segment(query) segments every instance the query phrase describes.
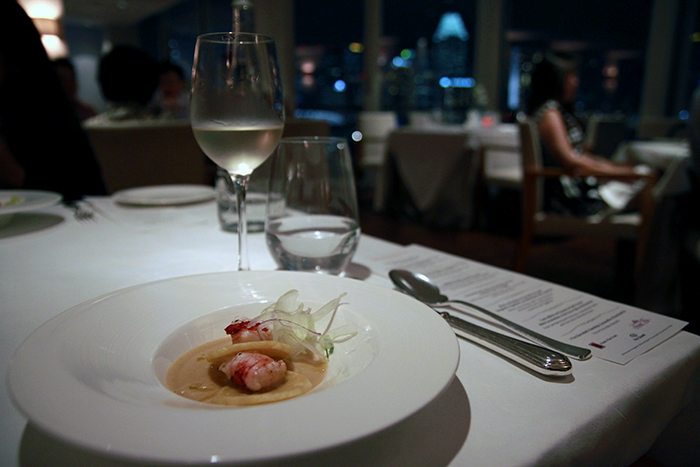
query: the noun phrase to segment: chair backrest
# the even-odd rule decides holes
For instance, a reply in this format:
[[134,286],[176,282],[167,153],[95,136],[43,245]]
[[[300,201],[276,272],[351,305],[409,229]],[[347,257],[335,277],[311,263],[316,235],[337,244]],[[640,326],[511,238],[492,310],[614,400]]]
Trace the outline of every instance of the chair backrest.
[[490,128],[479,128],[470,131],[470,139],[475,140],[481,151],[484,178],[487,184],[515,188],[520,188],[522,184],[522,165],[520,151],[520,139],[517,125],[511,124],[500,124]]
[[523,177],[523,199],[527,202],[535,204],[528,207],[534,209],[534,213],[542,211],[543,207],[544,185],[544,181],[543,177],[532,176],[532,173],[542,169],[542,157],[540,140],[536,123],[532,119],[526,118],[518,120],[518,126],[521,146]]
[[324,137],[330,135],[330,125],[326,120],[292,118],[288,118],[285,122],[283,133],[283,137],[292,137],[315,136]]
[[626,128],[626,122],[623,117],[602,115],[592,115],[589,120],[586,129],[586,145],[592,153],[607,157],[613,156],[619,145],[625,140]]
[[670,137],[683,139],[688,137],[687,125],[682,121],[676,118],[660,117],[646,117],[641,119],[637,131],[637,139],[644,139],[666,138]]
[[384,161],[387,138],[390,132],[398,126],[397,117],[395,112],[387,111],[361,111],[358,117],[358,126],[359,130],[362,134],[360,164],[364,166],[382,166]]
[[438,124],[432,112],[424,111],[410,111],[409,114],[409,127],[415,127],[424,128],[426,127],[437,126]]
[[203,153],[196,142],[189,122],[157,123],[125,124],[89,126],[85,127],[102,171],[108,193],[132,187],[167,184],[202,184],[213,185],[214,173],[213,165]]

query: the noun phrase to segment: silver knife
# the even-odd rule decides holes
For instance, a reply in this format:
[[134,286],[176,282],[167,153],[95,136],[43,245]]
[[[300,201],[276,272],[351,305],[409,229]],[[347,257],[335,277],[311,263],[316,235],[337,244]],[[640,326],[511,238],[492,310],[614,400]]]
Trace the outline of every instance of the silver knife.
[[526,368],[543,375],[558,377],[570,375],[572,371],[571,361],[564,355],[555,351],[492,331],[441,311],[435,309],[455,331],[457,335],[474,342],[495,352],[521,365]]

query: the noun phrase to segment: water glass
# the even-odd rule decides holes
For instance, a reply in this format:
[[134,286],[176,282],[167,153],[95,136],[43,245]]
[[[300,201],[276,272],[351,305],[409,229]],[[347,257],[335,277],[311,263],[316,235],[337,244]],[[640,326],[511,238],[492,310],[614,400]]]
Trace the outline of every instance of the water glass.
[[266,240],[269,251],[280,268],[286,270],[311,271],[337,275],[343,273],[355,253],[360,237],[360,231],[355,183],[347,140],[341,138],[297,137],[281,139],[277,154],[272,159],[265,228]]

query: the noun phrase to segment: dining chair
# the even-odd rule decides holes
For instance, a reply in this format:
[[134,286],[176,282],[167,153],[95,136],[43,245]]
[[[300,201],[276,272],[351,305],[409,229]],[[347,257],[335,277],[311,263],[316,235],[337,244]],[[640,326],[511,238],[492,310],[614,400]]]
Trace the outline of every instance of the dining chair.
[[589,151],[594,154],[610,158],[614,155],[620,144],[624,142],[626,134],[626,122],[624,118],[616,115],[604,115],[591,115],[586,126],[586,139],[584,144]]
[[519,190],[522,184],[522,168],[520,152],[520,143],[517,126],[512,124],[501,124],[492,128],[479,130],[475,136],[480,152],[483,181],[489,186]]
[[687,139],[689,134],[687,122],[683,121],[678,118],[662,117],[645,117],[639,123],[636,135],[637,139],[646,140],[664,138]]
[[362,139],[360,144],[361,152],[361,164],[364,166],[383,166],[387,137],[391,131],[398,127],[398,123],[396,113],[391,111],[361,111],[358,117],[358,126],[359,130],[362,134]]
[[[624,181],[646,180],[638,196],[640,209],[636,212],[580,217],[546,212],[543,208],[545,179],[568,175],[563,169],[547,167],[543,167],[540,140],[535,122],[529,119],[524,119],[518,122],[523,168],[521,235],[517,245],[514,263],[515,271],[523,272],[535,236],[594,236],[635,241],[634,273],[638,275],[649,239],[649,229],[654,211],[654,203],[652,191],[655,180],[653,175],[634,175],[610,177],[606,178]],[[582,173],[582,177],[593,175]]]
[[[285,120],[282,137],[326,137],[331,135],[331,130],[330,123],[325,120],[305,118],[296,118],[292,117]],[[249,184],[252,189],[250,193],[256,193],[260,195],[264,187],[266,187],[271,173],[274,157],[268,157],[263,163],[254,170],[250,177]]]
[[522,167],[520,163],[520,159],[519,150],[513,150],[512,148],[492,146],[481,146],[481,155],[483,162],[483,177],[486,184],[490,186],[505,188],[519,189],[522,184]]
[[188,121],[178,122],[144,122],[89,125],[85,128],[100,166],[109,195],[123,189],[142,186],[170,184],[197,184],[214,185],[215,168],[198,146]]
[[375,211],[379,211],[384,202],[383,197],[384,189],[382,183],[385,167],[385,157],[388,135],[398,127],[398,117],[394,111],[361,111],[358,116],[358,129],[362,135],[358,148],[358,167],[363,174],[364,178],[369,180],[369,184],[372,188],[372,206]]
[[285,122],[283,133],[283,137],[297,137],[314,136],[323,137],[330,136],[330,124],[324,120],[301,118],[288,118]]

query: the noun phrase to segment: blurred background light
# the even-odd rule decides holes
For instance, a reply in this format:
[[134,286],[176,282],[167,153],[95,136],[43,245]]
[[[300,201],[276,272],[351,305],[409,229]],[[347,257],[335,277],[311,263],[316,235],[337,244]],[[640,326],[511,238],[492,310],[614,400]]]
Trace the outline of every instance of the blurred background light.
[[353,42],[349,44],[348,49],[353,53],[362,53],[364,49],[364,47],[362,43],[357,42]]
[[335,81],[334,85],[334,89],[335,91],[340,93],[345,91],[347,86],[345,81],[341,79]]
[[63,4],[62,0],[19,0],[19,3],[24,9],[30,18],[57,19],[63,16]]

